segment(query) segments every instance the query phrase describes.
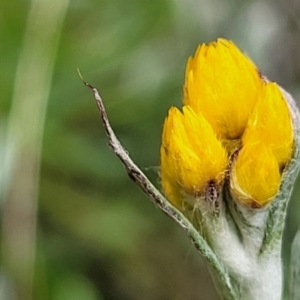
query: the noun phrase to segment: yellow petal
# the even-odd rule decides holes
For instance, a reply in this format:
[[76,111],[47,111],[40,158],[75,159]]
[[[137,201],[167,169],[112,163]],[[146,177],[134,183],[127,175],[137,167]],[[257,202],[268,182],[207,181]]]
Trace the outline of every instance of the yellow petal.
[[207,45],[204,44],[199,46],[195,54],[194,58],[190,57],[187,64],[184,88],[184,105],[189,105],[194,109],[197,114],[203,114],[215,131],[218,137],[225,139],[236,139],[241,137],[245,128],[250,114],[262,90],[263,82],[260,76],[257,68],[250,59],[239,50],[233,42],[222,39]]
[[272,150],[280,166],[283,166],[290,158],[293,146],[293,132],[292,123],[287,101],[276,83],[267,83],[265,87],[265,92],[256,104],[254,110],[249,119],[243,138],[243,144],[245,145],[249,143],[257,143],[262,142]]
[[164,123],[163,138],[161,149],[161,177],[163,189],[170,202],[176,205],[180,205],[180,191],[193,195],[203,195],[208,184],[212,179],[216,184],[220,184],[224,180],[227,157],[226,153],[220,141],[218,141],[211,126],[203,116],[195,113],[190,107],[183,107],[183,114],[176,108],[172,106]]
[[252,207],[260,208],[270,202],[277,193],[280,185],[281,178],[277,161],[271,150],[262,143],[257,143],[255,144],[246,144],[239,153],[233,167],[230,184],[231,188],[231,192],[235,195],[237,201],[242,204]]

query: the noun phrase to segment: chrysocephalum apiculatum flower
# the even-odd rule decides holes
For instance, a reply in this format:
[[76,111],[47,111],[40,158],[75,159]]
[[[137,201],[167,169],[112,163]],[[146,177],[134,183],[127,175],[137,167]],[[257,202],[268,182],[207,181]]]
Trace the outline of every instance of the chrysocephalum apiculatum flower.
[[[179,224],[189,236],[199,252],[206,258],[221,298],[225,300],[240,299],[247,300],[282,299],[283,284],[281,258],[282,238],[287,206],[300,166],[300,114],[292,97],[285,91],[262,76],[256,66],[230,41],[220,39],[215,42],[199,46],[193,58],[189,58],[186,71],[182,109],[171,107],[164,123],[161,150],[161,180],[166,199],[161,195],[131,159],[115,135],[108,120],[103,103],[97,89],[85,82],[84,83],[93,91],[111,147],[123,163],[130,177],[148,194],[158,207]],[[294,265],[291,275],[291,299],[298,299],[299,291],[299,231],[293,244],[292,261]]]
[[254,207],[261,207],[270,202],[277,193],[281,180],[281,173],[284,167],[291,155],[293,144],[293,129],[289,110],[285,99],[279,87],[274,83],[266,83],[264,86],[264,92],[258,100],[252,113],[249,118],[245,131],[242,138],[242,148],[238,154],[232,172],[231,182],[232,192],[239,199],[241,203],[248,204]]
[[203,44],[199,46],[193,58],[189,57],[186,69],[182,112],[176,108],[172,107],[164,124],[161,152],[161,177],[163,190],[170,202],[179,208],[183,208],[186,201],[191,198],[197,201],[209,201],[209,197],[217,197],[222,190],[225,180],[229,181],[230,191],[235,201],[248,207],[259,208],[264,206],[270,202],[278,192],[284,167],[288,163],[292,153],[293,143],[293,130],[291,118],[287,102],[279,87],[274,83],[267,82],[260,74],[259,70],[248,57],[239,50],[233,42],[222,39],[218,40],[207,45]]
[[218,140],[211,126],[201,113],[196,114],[190,106],[184,106],[182,114],[177,108],[173,107],[169,110],[169,114],[165,121],[163,133],[163,138],[161,150],[161,160],[162,170],[161,175],[164,190],[171,202],[178,207],[182,206],[182,198],[185,193],[197,197],[205,196],[210,185],[218,187],[222,185],[224,180],[227,160],[227,156],[226,151],[222,145],[221,141]]
[[239,139],[243,133],[250,114],[253,109],[262,90],[263,82],[260,77],[257,69],[250,59],[246,56],[230,41],[221,39],[208,45],[203,44],[199,46],[195,54],[194,58],[190,57],[187,64],[184,88],[184,95],[183,104],[191,106],[198,113],[202,113],[211,125],[219,138],[232,140],[233,139]]

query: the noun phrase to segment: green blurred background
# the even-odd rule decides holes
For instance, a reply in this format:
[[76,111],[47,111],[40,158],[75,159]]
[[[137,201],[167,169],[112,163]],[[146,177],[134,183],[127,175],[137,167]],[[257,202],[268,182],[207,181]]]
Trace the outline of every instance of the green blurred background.
[[[90,300],[99,299],[111,300],[218,299],[204,262],[177,225],[158,210],[130,180],[119,161],[107,146],[107,140],[91,92],[81,83],[76,68],[80,68],[85,79],[99,89],[105,103],[113,128],[133,158],[158,187],[159,148],[163,121],[171,104],[180,106],[184,71],[187,57],[193,53],[199,43],[209,42],[219,37],[231,39],[251,57],[269,79],[276,81],[293,94],[296,99],[300,99],[300,2],[296,0],[239,1],[235,0],[56,0],[12,1],[0,1],[0,80],[1,84],[0,107],[0,156],[1,236],[0,299]],[[298,184],[290,205],[283,250],[286,273],[288,269],[290,245],[299,220],[298,212],[300,208]]]

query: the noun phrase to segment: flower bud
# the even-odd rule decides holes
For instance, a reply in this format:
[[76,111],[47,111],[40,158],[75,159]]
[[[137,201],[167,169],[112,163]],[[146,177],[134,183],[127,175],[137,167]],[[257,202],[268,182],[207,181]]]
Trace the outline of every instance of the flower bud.
[[265,205],[277,194],[281,179],[278,163],[275,156],[271,150],[261,142],[254,144],[246,144],[238,154],[235,162],[231,171],[230,181],[231,191],[235,199],[237,199],[239,203],[254,208],[259,208]]
[[200,197],[205,199],[217,189],[217,195],[222,189],[225,173],[229,174],[229,187],[235,201],[243,205],[255,208],[263,207],[273,199],[279,191],[282,173],[292,154],[294,141],[293,126],[287,101],[279,87],[263,78],[252,61],[237,48],[233,42],[222,39],[218,40],[207,45],[203,44],[198,47],[194,57],[189,58],[186,68],[182,114],[177,108],[171,108],[164,124],[163,139],[161,149],[161,176],[163,189],[170,202],[180,208],[184,203],[184,194],[192,195],[196,200]]
[[216,132],[217,136],[223,139],[236,139],[241,137],[245,128],[250,114],[262,90],[263,82],[260,77],[258,70],[251,60],[238,49],[233,42],[222,39],[218,40],[207,45],[204,44],[199,46],[195,54],[194,58],[190,57],[187,64],[184,88],[184,97],[183,101],[184,105],[189,105],[194,109],[196,113],[201,113],[208,121]]
[[291,155],[293,146],[293,132],[292,123],[287,101],[276,83],[266,83],[263,93],[258,100],[252,113],[249,118],[245,132],[242,139],[244,145],[262,142],[272,150],[281,168],[289,159]]
[[177,108],[173,107],[169,110],[169,114],[164,123],[163,138],[161,149],[161,176],[163,189],[170,202],[178,206],[182,200],[181,195],[185,193],[197,197],[205,196],[208,186],[212,181],[217,186],[223,183],[225,175],[225,171],[227,160],[227,154],[221,143],[216,137],[212,128],[205,118],[200,114],[196,114],[190,106],[184,106],[182,114]]

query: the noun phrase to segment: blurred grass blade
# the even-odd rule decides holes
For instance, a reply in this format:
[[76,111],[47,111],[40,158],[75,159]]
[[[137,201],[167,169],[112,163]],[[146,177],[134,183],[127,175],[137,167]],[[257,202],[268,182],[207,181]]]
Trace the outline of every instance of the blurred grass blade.
[[15,78],[12,105],[8,121],[5,148],[3,174],[5,178],[1,193],[4,199],[3,207],[2,246],[2,260],[7,273],[14,281],[20,299],[32,299],[35,254],[36,216],[39,180],[40,160],[44,121],[58,43],[69,0],[33,0],[31,3],[24,32],[23,43],[20,51],[20,55]]

